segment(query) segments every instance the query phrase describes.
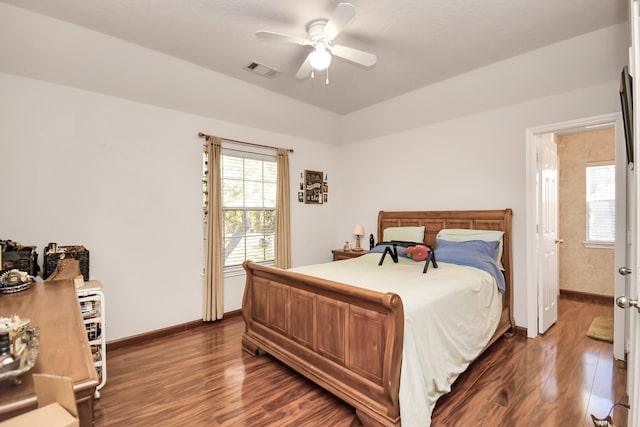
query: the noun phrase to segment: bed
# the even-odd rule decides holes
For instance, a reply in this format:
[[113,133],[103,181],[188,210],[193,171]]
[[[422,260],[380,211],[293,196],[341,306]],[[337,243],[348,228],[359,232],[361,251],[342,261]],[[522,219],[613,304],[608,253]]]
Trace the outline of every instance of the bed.
[[[401,426],[401,372],[406,379],[407,370],[403,371],[403,351],[405,335],[405,304],[399,294],[392,291],[383,292],[295,271],[272,268],[248,261],[243,264],[247,274],[242,313],[246,325],[242,340],[243,350],[255,355],[260,348],[354,407],[357,415],[364,426]],[[514,326],[511,244],[511,209],[472,211],[379,211],[377,233],[379,241],[385,230],[394,227],[424,227],[424,243],[435,246],[438,233],[444,229],[504,230],[500,260],[502,264],[505,292],[499,292],[500,298],[496,322],[485,343],[475,357],[503,335],[511,333]],[[352,260],[333,263],[337,264],[355,261],[361,265],[370,261],[376,254],[369,254]],[[392,260],[385,260],[386,269],[394,269]],[[434,275],[430,269],[423,277]]]

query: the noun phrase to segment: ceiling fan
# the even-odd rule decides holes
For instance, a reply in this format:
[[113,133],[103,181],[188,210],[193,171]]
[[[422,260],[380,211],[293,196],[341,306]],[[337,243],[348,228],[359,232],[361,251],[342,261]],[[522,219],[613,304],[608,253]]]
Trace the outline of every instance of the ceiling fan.
[[267,31],[256,31],[256,38],[297,44],[303,46],[309,46],[313,48],[297,72],[295,78],[304,79],[314,75],[314,71],[326,70],[329,66],[333,55],[367,67],[374,66],[377,60],[376,55],[356,49],[340,45],[333,45],[333,41],[342,30],[355,16],[355,7],[349,3],[339,3],[329,19],[317,19],[310,22],[307,27],[308,39]]

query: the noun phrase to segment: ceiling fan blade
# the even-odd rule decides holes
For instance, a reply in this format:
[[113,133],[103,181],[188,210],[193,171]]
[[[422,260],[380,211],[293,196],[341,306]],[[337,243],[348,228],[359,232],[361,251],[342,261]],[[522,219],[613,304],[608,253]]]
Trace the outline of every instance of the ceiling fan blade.
[[329,40],[333,40],[342,30],[355,16],[355,9],[353,5],[349,3],[339,3],[327,23],[323,31]]
[[373,54],[356,49],[344,46],[339,45],[335,45],[331,47],[331,53],[334,55],[359,64],[368,67],[375,65],[377,61],[377,56]]
[[310,61],[311,54],[312,53],[310,53],[302,64],[296,74],[296,78],[299,79],[305,79],[309,77],[312,71],[311,60]]
[[311,42],[309,40],[294,36],[286,35],[274,32],[268,31],[257,31],[255,34],[257,38],[268,40],[283,42],[292,43],[300,45],[311,45]]

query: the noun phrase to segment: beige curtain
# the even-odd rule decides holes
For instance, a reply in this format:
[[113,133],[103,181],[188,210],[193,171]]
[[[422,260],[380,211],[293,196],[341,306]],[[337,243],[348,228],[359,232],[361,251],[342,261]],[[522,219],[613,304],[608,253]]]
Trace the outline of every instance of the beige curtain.
[[288,149],[277,148],[277,186],[276,199],[275,222],[275,266],[284,269],[291,267],[290,216],[290,196],[289,173]]
[[206,147],[208,158],[208,165],[207,184],[208,198],[207,209],[205,213],[206,228],[205,239],[205,282],[203,312],[203,321],[222,319],[224,310],[223,301],[224,263],[223,230],[221,179],[221,138],[215,137],[207,137],[207,143]]

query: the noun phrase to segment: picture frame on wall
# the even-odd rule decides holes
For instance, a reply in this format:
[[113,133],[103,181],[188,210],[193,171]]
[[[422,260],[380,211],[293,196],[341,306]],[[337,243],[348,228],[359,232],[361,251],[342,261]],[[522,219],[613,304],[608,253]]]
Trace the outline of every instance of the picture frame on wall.
[[319,171],[305,170],[304,173],[304,204],[321,204],[324,202],[323,197],[323,181],[324,176],[323,172]]

